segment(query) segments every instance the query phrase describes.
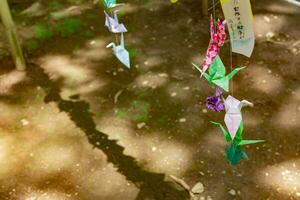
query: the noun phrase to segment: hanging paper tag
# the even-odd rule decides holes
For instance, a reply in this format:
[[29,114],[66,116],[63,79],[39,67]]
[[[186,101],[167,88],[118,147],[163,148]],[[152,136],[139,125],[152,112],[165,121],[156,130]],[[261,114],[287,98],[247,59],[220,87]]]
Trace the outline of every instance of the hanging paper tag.
[[233,52],[241,54],[250,57],[254,48],[255,38],[253,26],[253,17],[250,0],[221,0],[222,7],[228,27],[232,49]]

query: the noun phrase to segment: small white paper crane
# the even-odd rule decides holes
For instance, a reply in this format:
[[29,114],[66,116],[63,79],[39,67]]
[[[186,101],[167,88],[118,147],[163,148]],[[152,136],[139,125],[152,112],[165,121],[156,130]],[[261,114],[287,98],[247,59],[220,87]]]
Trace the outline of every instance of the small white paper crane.
[[106,17],[105,20],[105,26],[107,26],[110,32],[115,33],[120,33],[127,32],[127,30],[123,23],[119,24],[121,23],[119,23],[117,14],[118,10],[115,10],[114,13],[114,18],[109,16],[107,12],[105,10],[104,12]]
[[232,141],[233,140],[242,121],[242,116],[241,111],[242,107],[247,106],[251,106],[252,108],[253,104],[252,103],[246,100],[244,100],[240,101],[233,97],[229,95],[224,102],[226,114],[224,120],[227,128],[231,136]]
[[120,45],[116,46],[116,44],[115,43],[111,43],[106,46],[106,48],[108,48],[112,47],[113,52],[121,63],[125,65],[126,67],[130,69],[130,59],[128,51],[125,49],[124,42],[124,37],[122,32],[121,34],[121,38]]

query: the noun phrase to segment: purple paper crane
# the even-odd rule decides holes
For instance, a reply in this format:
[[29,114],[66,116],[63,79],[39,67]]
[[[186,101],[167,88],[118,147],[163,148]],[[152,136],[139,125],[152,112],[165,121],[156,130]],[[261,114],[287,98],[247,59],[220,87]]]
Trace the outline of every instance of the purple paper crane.
[[219,112],[225,109],[224,105],[221,99],[222,89],[218,87],[216,88],[216,92],[214,96],[208,97],[206,99],[206,104],[207,108],[216,112]]
[[119,23],[117,14],[118,10],[115,10],[114,13],[114,18],[109,16],[106,12],[105,10],[104,12],[106,17],[105,20],[105,26],[107,26],[110,32],[115,33],[122,33],[127,32],[127,30],[123,23],[119,24],[121,23]]

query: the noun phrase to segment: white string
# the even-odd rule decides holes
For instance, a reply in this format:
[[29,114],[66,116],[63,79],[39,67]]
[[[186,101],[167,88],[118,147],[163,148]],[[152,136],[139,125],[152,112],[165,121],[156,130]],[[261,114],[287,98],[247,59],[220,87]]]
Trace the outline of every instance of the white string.
[[216,33],[217,29],[215,25],[215,19],[216,15],[215,8],[215,0],[213,0],[213,18],[214,30]]
[[[232,72],[233,64],[232,51],[232,47],[230,42],[230,72]],[[233,77],[232,78],[230,81],[231,83],[231,94],[233,97],[234,93],[234,90]]]
[[[116,44],[120,44],[119,43],[118,37],[116,33],[114,33],[116,42]],[[110,11],[111,16],[114,16],[113,10],[111,8]]]

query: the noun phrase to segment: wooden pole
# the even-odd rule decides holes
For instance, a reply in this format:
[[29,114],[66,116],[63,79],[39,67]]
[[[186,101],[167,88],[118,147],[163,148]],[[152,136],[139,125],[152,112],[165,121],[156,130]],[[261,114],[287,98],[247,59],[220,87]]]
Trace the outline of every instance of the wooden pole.
[[4,25],[5,31],[8,38],[8,39],[13,57],[17,70],[25,70],[26,66],[21,47],[19,42],[17,36],[16,28],[11,15],[9,6],[7,0],[0,0],[0,13],[3,25]]
[[208,0],[202,0],[202,12],[204,16],[207,16],[209,14],[208,11]]

